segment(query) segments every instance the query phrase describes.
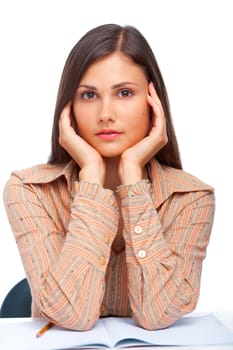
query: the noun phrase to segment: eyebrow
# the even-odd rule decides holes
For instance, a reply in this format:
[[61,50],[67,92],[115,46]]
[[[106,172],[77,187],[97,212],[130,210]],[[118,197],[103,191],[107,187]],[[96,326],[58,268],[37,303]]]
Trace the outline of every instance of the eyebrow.
[[[121,82],[117,84],[114,84],[112,87],[112,89],[114,89],[119,88],[126,85],[132,85],[136,86],[137,84],[134,83],[129,81],[123,81],[125,82]],[[78,90],[80,88],[86,88],[92,90],[98,90],[97,87],[90,85],[84,84],[82,84],[78,86]]]

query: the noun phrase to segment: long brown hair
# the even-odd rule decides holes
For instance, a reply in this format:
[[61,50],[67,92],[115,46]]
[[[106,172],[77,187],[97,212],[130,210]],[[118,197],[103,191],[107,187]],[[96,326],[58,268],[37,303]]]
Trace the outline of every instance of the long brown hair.
[[178,145],[172,121],[168,97],[165,85],[158,65],[152,50],[144,37],[135,27],[129,26],[122,27],[116,24],[106,24],[97,27],[87,32],[77,43],[71,51],[66,61],[61,78],[58,92],[54,116],[52,135],[52,148],[49,163],[54,164],[67,162],[72,158],[59,143],[59,120],[61,112],[65,106],[73,97],[80,81],[90,65],[97,60],[114,52],[119,51],[129,57],[137,64],[143,68],[149,82],[153,82],[158,95],[160,99],[165,113],[168,138],[168,143],[156,154],[156,158],[160,163],[180,169],[182,169]]

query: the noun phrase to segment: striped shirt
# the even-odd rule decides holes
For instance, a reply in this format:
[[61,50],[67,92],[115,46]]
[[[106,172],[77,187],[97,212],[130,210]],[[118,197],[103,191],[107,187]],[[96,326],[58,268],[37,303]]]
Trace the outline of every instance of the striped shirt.
[[[13,172],[4,189],[4,201],[6,210],[19,250],[32,293],[32,316],[43,316],[59,326],[76,330],[89,330],[100,316],[131,316],[137,324],[147,329],[157,329],[169,326],[186,313],[191,312],[195,307],[199,297],[202,262],[205,257],[213,222],[215,205],[213,188],[184,171],[161,165],[154,158],[147,166],[150,180],[143,180],[133,185],[119,186],[117,192],[120,199],[120,206],[116,201],[116,192],[93,183],[78,181],[78,171],[73,160],[67,164],[57,165],[44,164],[20,171]],[[120,216],[123,221],[123,227],[119,229]]]

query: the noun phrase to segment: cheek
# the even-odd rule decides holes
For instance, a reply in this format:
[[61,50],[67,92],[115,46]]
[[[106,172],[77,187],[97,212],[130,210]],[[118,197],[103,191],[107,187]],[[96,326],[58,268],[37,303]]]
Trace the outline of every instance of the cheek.
[[131,112],[131,125],[134,130],[135,128],[135,132],[140,135],[145,136],[147,135],[150,128],[150,113],[148,105],[141,105],[137,107],[139,108],[135,108],[133,112],[132,114]]
[[146,100],[143,95],[143,97],[136,98],[138,97],[136,97],[130,101],[128,103],[128,101],[124,104],[120,104],[120,109],[119,111],[122,116],[127,117],[127,116],[134,117],[133,119],[137,120],[148,117],[149,113],[149,106]]
[[80,136],[85,139],[86,138],[85,134],[86,136],[86,130],[88,130],[88,127],[83,118],[80,118],[80,115],[78,115],[74,113],[75,129],[76,133]]
[[90,121],[90,118],[88,116],[88,111],[81,105],[77,106],[77,104],[74,104],[73,107],[73,113],[77,128],[77,130],[81,137],[81,133],[86,129],[85,126],[86,124],[86,127],[89,119]]

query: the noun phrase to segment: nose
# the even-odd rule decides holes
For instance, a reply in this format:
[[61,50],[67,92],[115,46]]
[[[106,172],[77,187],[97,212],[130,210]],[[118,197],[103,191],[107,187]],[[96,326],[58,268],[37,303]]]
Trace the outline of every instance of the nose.
[[114,122],[115,120],[115,114],[113,108],[113,104],[108,100],[104,100],[106,101],[102,101],[101,106],[99,113],[99,121],[103,123],[106,122]]
[[109,114],[104,114],[106,115],[102,115],[100,118],[100,122],[111,122],[115,121],[115,117],[114,116]]

